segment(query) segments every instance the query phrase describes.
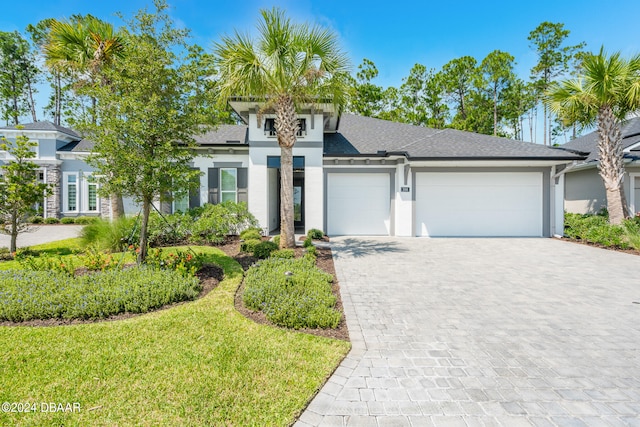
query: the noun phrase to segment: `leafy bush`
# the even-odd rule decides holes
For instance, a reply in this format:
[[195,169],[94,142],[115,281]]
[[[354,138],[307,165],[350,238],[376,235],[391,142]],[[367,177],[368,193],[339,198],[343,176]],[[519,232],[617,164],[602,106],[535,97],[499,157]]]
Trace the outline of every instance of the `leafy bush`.
[[171,251],[167,254],[163,249],[153,249],[149,251],[146,261],[146,265],[159,269],[166,269],[175,271],[185,277],[192,277],[202,267],[203,263],[201,255],[196,254],[179,250],[175,251]]
[[261,229],[254,227],[252,227],[242,231],[240,234],[240,238],[244,240],[248,240],[252,239],[257,240],[261,240],[262,238],[262,233]]
[[100,219],[83,227],[80,236],[83,247],[93,246],[102,250],[108,250],[114,252],[121,252],[130,245],[136,243],[137,239],[136,231],[139,225],[136,217],[121,217],[114,221],[109,221]]
[[197,208],[190,213],[196,221],[192,224],[192,234],[194,243],[203,243],[218,244],[224,242],[226,236],[238,234],[248,228],[256,228],[258,224],[254,216],[248,211],[246,203],[224,202],[216,205],[206,204],[203,207]]
[[295,257],[295,253],[293,249],[279,249],[272,252],[271,251],[270,257],[273,258],[283,258],[290,259]]
[[101,251],[97,248],[91,245],[86,251],[85,255],[81,259],[83,264],[88,270],[93,271],[104,271],[114,269],[118,267],[119,263],[115,260],[111,254],[107,254]]
[[274,242],[270,241],[263,241],[256,244],[253,249],[253,253],[254,257],[261,259],[268,258],[274,251],[278,250],[278,246]]
[[323,238],[324,236],[324,232],[321,230],[313,228],[314,229],[310,229],[307,234],[308,237],[315,240],[319,240]]
[[194,277],[187,278],[174,271],[168,271],[134,267],[126,270],[115,270],[74,277],[54,271],[38,271],[20,270],[0,271],[0,320],[19,321],[54,318],[63,319],[88,319],[103,318],[124,312],[141,313],[172,303],[196,298],[201,289],[198,279]]
[[306,253],[311,256],[316,257],[317,255],[317,248],[313,245],[306,248]]
[[606,215],[584,215],[567,213],[565,216],[565,235],[571,238],[602,245],[608,247],[615,247],[624,249],[629,247],[628,240],[625,235],[625,230],[623,226],[613,225],[609,224]]
[[279,247],[280,245],[280,235],[277,235],[273,237],[272,241]]
[[44,221],[45,224],[59,224],[60,222],[61,221],[57,218],[53,217],[47,217],[49,218],[45,218]]
[[308,237],[304,240],[303,245],[303,247],[307,248],[313,246],[313,242],[311,238],[309,237]]
[[51,271],[69,276],[73,276],[76,268],[76,266],[71,259],[64,259],[60,256],[55,257],[49,256],[26,256],[22,253],[18,258],[20,264],[25,270],[36,271]]
[[257,244],[261,243],[261,240],[251,239],[245,241],[241,243],[240,247],[240,251],[248,253],[253,253],[254,249]]
[[29,222],[33,224],[40,224],[44,222],[44,218],[42,216],[36,215],[38,216],[33,216],[28,219],[28,223]]
[[71,217],[65,217],[60,220],[60,223],[65,224],[74,224],[75,222],[75,218]]
[[0,261],[4,261],[11,260],[13,259],[13,255],[10,253],[9,248],[5,247],[0,247]]
[[243,297],[244,304],[251,309],[262,311],[270,321],[278,325],[297,329],[302,328],[334,328],[338,326],[341,318],[340,312],[335,310],[336,298],[331,291],[331,285],[332,277],[318,269],[314,263],[314,259],[305,257],[297,259],[270,258],[251,268],[247,272]]
[[[184,243],[188,241],[192,233],[190,229],[193,219],[188,215],[183,213],[167,214],[161,215],[154,211],[149,217],[148,230],[148,239],[149,245],[153,247],[174,245]],[[135,229],[135,241],[139,241],[139,229]]]
[[94,223],[101,220],[100,219],[99,217],[81,216],[80,216],[75,218],[75,223],[81,225],[85,225]]

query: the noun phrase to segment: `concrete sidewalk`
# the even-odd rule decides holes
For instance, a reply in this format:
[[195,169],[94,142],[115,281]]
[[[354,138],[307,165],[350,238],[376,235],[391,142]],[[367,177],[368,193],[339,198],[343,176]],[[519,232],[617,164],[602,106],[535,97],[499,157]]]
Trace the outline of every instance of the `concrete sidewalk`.
[[640,281],[638,277],[640,257],[551,239],[468,239],[332,238],[335,262],[353,349],[302,415],[295,426],[640,426]]
[[[79,225],[39,225],[33,226],[33,231],[21,233],[18,235],[17,242],[17,247],[25,247],[71,238],[78,237],[83,226]],[[0,234],[0,247],[9,247],[10,243],[10,236],[2,234]]]

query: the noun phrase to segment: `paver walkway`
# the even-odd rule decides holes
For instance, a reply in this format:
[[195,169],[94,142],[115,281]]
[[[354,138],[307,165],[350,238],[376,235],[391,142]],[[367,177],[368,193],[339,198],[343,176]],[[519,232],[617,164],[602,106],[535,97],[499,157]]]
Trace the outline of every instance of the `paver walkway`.
[[494,426],[640,426],[640,257],[549,239],[463,239],[337,238],[332,244],[353,349],[302,415],[295,426],[319,425],[324,426]]

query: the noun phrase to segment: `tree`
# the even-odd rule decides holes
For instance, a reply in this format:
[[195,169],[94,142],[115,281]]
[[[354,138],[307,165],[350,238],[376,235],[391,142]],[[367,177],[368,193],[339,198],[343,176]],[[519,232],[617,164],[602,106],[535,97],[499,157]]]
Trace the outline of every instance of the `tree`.
[[15,253],[18,234],[27,230],[26,218],[35,213],[35,204],[42,201],[52,193],[50,185],[37,182],[37,176],[36,171],[38,166],[30,160],[36,157],[36,153],[33,148],[37,146],[37,142],[31,142],[25,135],[19,135],[14,143],[9,142],[6,138],[2,138],[3,142],[0,146],[0,150],[6,151],[10,158],[1,166],[2,172],[0,176],[0,217],[2,221],[2,227],[0,231],[11,236],[10,245],[10,252]]
[[535,96],[533,92],[533,88],[531,84],[525,84],[520,78],[515,78],[507,87],[504,92],[503,97],[502,118],[512,131],[511,136],[515,139],[523,140],[523,126],[524,116],[535,107]]
[[444,87],[450,102],[454,103],[456,111],[456,116],[453,121],[464,122],[467,118],[467,101],[473,89],[474,82],[477,80],[477,62],[474,57],[465,56],[450,61],[444,65],[441,74]]
[[260,112],[275,111],[275,129],[281,152],[281,232],[280,247],[295,247],[293,199],[293,150],[299,125],[296,108],[302,105],[315,103],[319,101],[332,102],[339,112],[346,103],[346,95],[349,90],[348,78],[349,62],[345,54],[340,50],[336,36],[330,30],[319,27],[292,23],[281,9],[261,10],[262,20],[258,25],[258,40],[236,32],[233,37],[225,36],[215,46],[215,52],[219,60],[221,100],[226,100],[233,96],[258,97],[264,101]]
[[551,85],[545,101],[552,111],[557,114],[568,124],[576,122],[587,124],[597,123],[598,132],[599,172],[604,184],[606,192],[610,224],[619,224],[629,214],[623,186],[625,172],[624,167],[621,128],[621,122],[627,114],[640,108],[640,54],[628,59],[622,58],[619,52],[608,55],[602,47],[599,53],[585,56],[581,68],[581,73],[577,78],[565,80]]
[[353,113],[369,117],[377,117],[382,108],[384,91],[382,87],[376,85],[370,82],[378,75],[378,70],[375,65],[371,60],[364,58],[363,63],[358,66],[358,71],[355,79],[351,78],[352,93],[348,108]]
[[480,65],[481,77],[483,83],[491,97],[493,102],[493,135],[498,136],[498,130],[499,116],[498,111],[503,92],[515,78],[513,70],[514,62],[514,57],[508,53],[497,50],[495,50],[486,56]]
[[118,192],[131,197],[142,206],[138,262],[144,262],[147,252],[149,214],[154,200],[170,200],[172,190],[174,195],[195,186],[193,180],[201,172],[192,170],[189,164],[194,155],[194,136],[207,130],[203,122],[207,106],[213,104],[207,76],[211,76],[213,70],[195,65],[206,63],[199,55],[200,50],[186,45],[187,30],[175,29],[166,13],[167,5],[163,1],[157,0],[155,14],[141,9],[129,23],[125,35],[127,41],[125,54],[112,66],[103,70],[104,77],[110,84],[95,84],[88,87],[89,94],[96,98],[96,121],[90,116],[85,117],[81,127],[96,144],[87,162],[96,168],[103,195]]
[[[580,49],[584,47],[586,43],[583,42],[573,46],[563,46],[564,41],[570,34],[569,30],[564,29],[564,24],[560,23],[553,23],[545,21],[529,33],[528,40],[530,41],[538,56],[538,63],[531,69],[531,77],[534,82],[536,88],[540,94],[545,93],[554,79],[560,75],[569,71],[570,64]],[[547,105],[543,103],[544,112],[543,113],[544,118],[543,129],[544,134],[543,141],[544,145],[551,141],[550,136],[548,141],[547,139],[549,133]]]
[[[124,57],[125,47],[122,36],[116,32],[111,24],[89,15],[75,15],[67,21],[61,21],[53,20],[49,22],[49,29],[44,47],[46,63],[54,73],[64,73],[75,77],[76,83],[76,92],[82,94],[90,93],[82,90],[85,86],[100,85],[106,88],[110,84],[107,74],[109,67]],[[124,207],[121,194],[117,193],[111,195],[112,212],[116,218],[124,214]],[[90,112],[93,123],[97,123],[97,98],[91,94],[91,105]]]
[[35,88],[40,72],[35,65],[35,57],[28,42],[16,31],[14,32],[0,32],[0,94],[2,101],[0,107],[3,119],[8,123],[18,124],[21,116],[31,113],[33,122],[37,121],[34,98]]

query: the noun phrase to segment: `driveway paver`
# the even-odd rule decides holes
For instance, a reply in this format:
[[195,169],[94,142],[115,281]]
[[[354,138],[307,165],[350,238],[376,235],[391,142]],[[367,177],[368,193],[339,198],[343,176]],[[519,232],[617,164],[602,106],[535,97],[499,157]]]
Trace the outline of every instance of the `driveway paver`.
[[333,238],[332,247],[353,349],[299,419],[296,426],[477,426],[640,426],[640,257],[551,239],[475,239]]

